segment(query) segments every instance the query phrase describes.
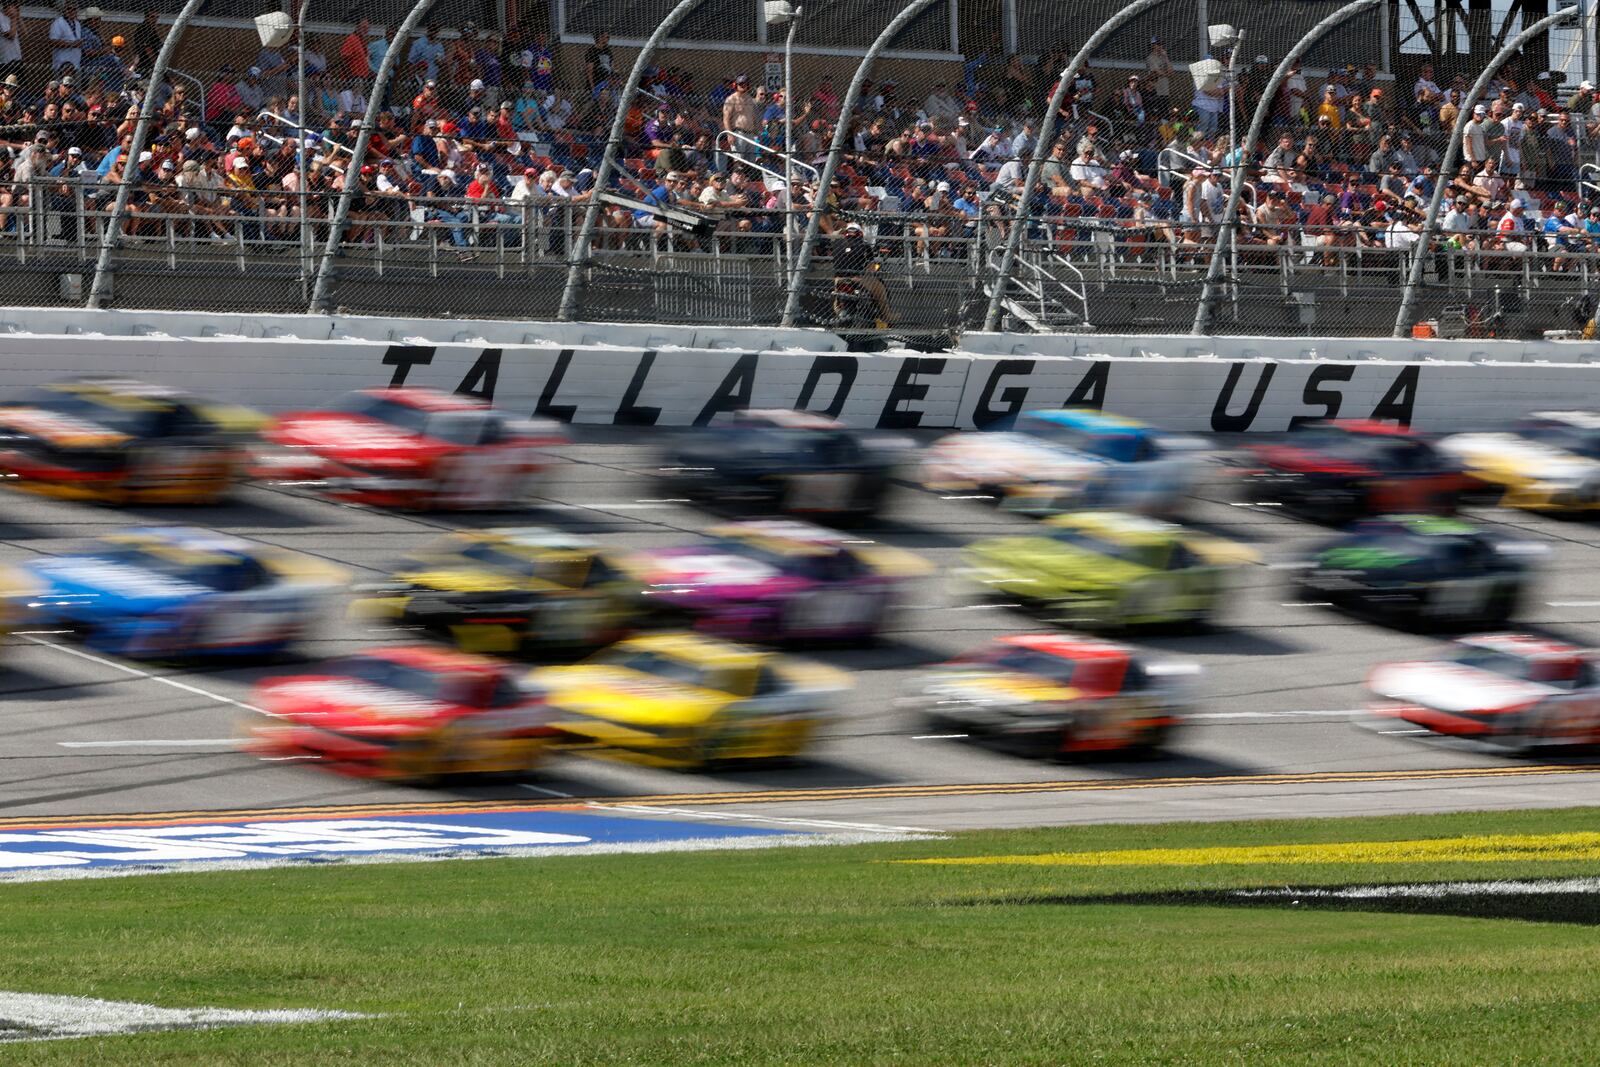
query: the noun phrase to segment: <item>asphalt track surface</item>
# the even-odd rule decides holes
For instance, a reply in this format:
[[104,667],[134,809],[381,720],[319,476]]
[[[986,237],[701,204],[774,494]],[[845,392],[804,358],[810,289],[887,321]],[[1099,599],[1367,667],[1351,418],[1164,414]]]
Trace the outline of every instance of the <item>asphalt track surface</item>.
[[[942,570],[913,588],[887,639],[874,647],[820,651],[817,657],[854,672],[856,682],[805,762],[786,768],[690,774],[576,756],[559,757],[528,781],[429,791],[342,777],[305,760],[263,761],[236,751],[232,742],[253,681],[284,666],[154,667],[91,654],[60,634],[20,632],[0,650],[0,825],[57,821],[52,817],[156,813],[419,811],[431,806],[592,805],[671,816],[809,827],[865,826],[926,829],[1559,806],[1593,803],[1600,794],[1600,762],[1587,758],[1517,759],[1403,733],[1378,733],[1360,724],[1361,684],[1372,664],[1437,650],[1444,639],[1400,633],[1296,601],[1270,566],[1251,566],[1238,582],[1221,626],[1203,634],[1143,637],[1142,643],[1204,666],[1203,702],[1164,760],[1067,764],[1026,760],[929,733],[902,700],[919,689],[919,669],[998,635],[1038,628],[1005,607],[972,604],[946,575],[964,542],[1028,525],[985,504],[897,488],[887,516],[858,534],[921,553]],[[392,561],[456,526],[551,525],[625,547],[679,544],[716,519],[690,506],[666,500],[645,475],[655,466],[657,435],[579,429],[541,502],[522,512],[461,515],[400,514],[340,505],[293,487],[243,486],[223,507],[117,510],[0,494],[0,562],[74,550],[96,535],[135,523],[200,525],[340,562],[360,581],[381,575]],[[1487,508],[1473,516],[1548,542],[1554,547],[1528,600],[1522,628],[1590,645],[1600,643],[1600,526]],[[1286,558],[1325,531],[1245,501],[1220,483],[1190,502],[1194,523],[1256,546],[1268,562]],[[409,637],[342,617],[342,604],[303,650],[310,660]]]

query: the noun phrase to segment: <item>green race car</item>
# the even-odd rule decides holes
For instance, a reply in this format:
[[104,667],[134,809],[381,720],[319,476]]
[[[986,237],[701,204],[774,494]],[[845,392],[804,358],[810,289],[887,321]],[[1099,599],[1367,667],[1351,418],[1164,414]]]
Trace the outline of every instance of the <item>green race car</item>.
[[1224,594],[1228,573],[1238,565],[1253,561],[1257,555],[1246,546],[1139,516],[1104,511],[1071,513],[1052,518],[1024,535],[993,538],[975,542],[966,548],[966,576],[988,595],[1018,601],[1064,626],[1100,629],[1171,623],[1204,624],[1211,619]]

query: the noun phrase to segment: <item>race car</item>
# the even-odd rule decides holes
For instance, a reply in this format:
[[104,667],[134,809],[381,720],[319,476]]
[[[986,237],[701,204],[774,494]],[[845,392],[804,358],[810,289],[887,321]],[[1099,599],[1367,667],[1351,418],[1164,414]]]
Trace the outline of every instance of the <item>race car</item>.
[[1032,411],[1019,416],[1013,431],[961,433],[948,436],[930,446],[921,469],[923,486],[942,493],[978,493],[993,496],[1004,508],[1043,515],[1090,507],[1102,507],[1158,515],[1174,515],[1205,473],[1204,444],[1199,438],[1159,430],[1139,422],[1086,409]]
[[214,404],[162,386],[117,379],[88,379],[47,385],[0,405],[0,469],[10,486],[40,495],[121,505],[154,503],[208,504],[222,497],[244,470],[248,456],[246,441],[266,420],[245,408]]
[[692,633],[656,633],[626,639],[581,664],[535,669],[524,682],[545,692],[562,744],[585,746],[597,752],[656,765],[693,769],[742,761],[790,759],[802,752],[832,700],[849,687],[849,676],[828,666]]
[[1423,436],[1387,423],[1351,420],[1317,423],[1289,433],[1272,442],[1249,445],[1247,451],[1256,467],[1244,480],[1252,501],[1278,504],[1288,512],[1328,525],[1339,525],[1364,517],[1398,513],[1451,513],[1479,485],[1455,459]]
[[1394,663],[1376,668],[1369,677],[1370,711],[1380,720],[1397,720],[1446,736],[1476,740],[1517,752],[1545,747],[1590,745],[1600,741],[1600,677],[1593,653],[1559,641],[1524,635],[1498,634],[1466,637],[1457,641],[1451,654],[1441,660]]
[[371,650],[337,660],[309,674],[272,678],[258,683],[250,702],[260,711],[246,721],[246,749],[264,756],[313,756],[331,767],[354,775],[429,784],[447,775],[523,774],[538,766],[556,737],[542,693],[521,684],[522,668],[489,658],[439,648],[401,646]]
[[1577,411],[1551,411],[1537,413],[1507,432],[1453,434],[1439,442],[1441,450],[1457,459],[1503,506],[1565,513],[1600,509],[1600,414]]
[[1449,627],[1502,625],[1515,615],[1534,561],[1548,552],[1542,543],[1507,537],[1455,518],[1412,515],[1365,521],[1315,549],[1306,559],[1290,565],[1299,595],[1409,625]]
[[1025,754],[1063,757],[1106,752],[1153,753],[1165,744],[1192,702],[1192,684],[1199,672],[1195,665],[1160,662],[1124,645],[1072,635],[1034,634],[1003,637],[931,669],[931,678],[917,700],[930,733],[954,733]]
[[921,558],[892,547],[849,539],[834,531],[794,520],[756,520],[723,525],[709,529],[707,537],[689,545],[633,553],[628,565],[657,611],[669,617],[687,617],[696,629],[728,638],[779,641],[798,639],[824,640],[875,637],[887,623],[909,579],[932,571]]
[[334,591],[344,584],[348,572],[310,557],[193,527],[132,528],[104,538],[89,552],[36,559],[19,568],[38,589],[31,602],[40,625],[63,625],[78,631],[91,648],[131,657],[171,659],[223,655],[265,655],[283,651],[299,638]]
[[1017,601],[1060,625],[1099,629],[1170,623],[1203,625],[1212,619],[1222,599],[1230,572],[1238,565],[1256,560],[1256,554],[1248,547],[1143,516],[1114,512],[1078,512],[1055,517],[1023,534],[975,541],[965,549],[965,577],[986,595]]
[[18,627],[27,611],[27,605],[37,591],[35,585],[19,569],[0,566],[0,638]]
[[913,444],[907,439],[851,429],[832,419],[791,410],[744,410],[717,417],[706,427],[685,434],[664,451],[658,475],[666,493],[742,514],[794,514],[835,521],[864,518],[878,513],[890,487],[892,474]]
[[492,653],[523,653],[603,647],[624,635],[643,614],[639,585],[618,564],[616,554],[602,550],[593,541],[542,528],[458,531],[401,564],[387,580],[357,587],[351,613],[358,617],[393,620],[402,626],[415,626],[448,640],[465,651]]
[[488,509],[523,505],[551,461],[544,449],[566,442],[555,422],[523,419],[498,411],[475,398],[415,387],[365,389],[348,395],[331,410],[282,415],[263,435],[277,450],[260,453],[252,470],[256,478],[318,484],[332,499],[375,506],[414,509]]

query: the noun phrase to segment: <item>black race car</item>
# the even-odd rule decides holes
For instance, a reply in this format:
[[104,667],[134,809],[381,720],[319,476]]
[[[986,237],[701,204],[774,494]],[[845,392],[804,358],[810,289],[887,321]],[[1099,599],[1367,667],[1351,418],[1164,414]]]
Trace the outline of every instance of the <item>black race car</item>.
[[1288,512],[1325,524],[1338,525],[1362,518],[1402,512],[1454,513],[1464,496],[1481,488],[1454,457],[1447,455],[1429,439],[1390,424],[1359,420],[1314,423],[1271,442],[1246,446],[1256,468],[1249,478],[1247,491],[1252,501],[1276,503]]
[[1307,559],[1292,565],[1299,594],[1314,602],[1322,602],[1410,627],[1455,629],[1480,625],[1492,627],[1504,624],[1515,615],[1534,560],[1547,551],[1541,543],[1505,538],[1458,519],[1423,515],[1404,515],[1364,522],[1313,551]]
[[682,435],[663,455],[658,475],[668,493],[739,514],[794,514],[821,519],[860,518],[876,514],[884,502],[893,471],[913,444],[908,440],[851,429],[832,419],[792,410],[744,410],[717,417],[707,427]]

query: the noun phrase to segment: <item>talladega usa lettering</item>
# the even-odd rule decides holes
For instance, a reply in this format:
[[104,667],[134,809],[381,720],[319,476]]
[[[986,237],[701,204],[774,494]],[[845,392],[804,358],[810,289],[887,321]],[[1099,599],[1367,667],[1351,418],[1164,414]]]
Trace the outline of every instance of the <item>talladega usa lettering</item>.
[[[1069,362],[1035,359],[972,359],[962,356],[859,356],[821,353],[810,357],[803,375],[795,376],[796,356],[739,353],[721,374],[700,385],[687,382],[656,349],[632,353],[626,378],[608,376],[604,390],[584,380],[582,358],[574,348],[558,349],[540,382],[532,414],[560,421],[635,426],[704,426],[720,413],[750,406],[783,406],[884,429],[972,427],[979,429],[1004,429],[1024,410],[1060,407],[1106,409],[1178,428],[1234,433],[1291,429],[1311,421],[1338,418],[1365,418],[1411,426],[1422,386],[1422,366],[1378,366],[1339,362],[1286,364],[1266,361],[1201,362],[1094,359]],[[494,403],[506,350],[485,347],[453,386],[455,392]],[[437,347],[391,344],[381,357],[389,385],[426,384],[412,370],[433,365]],[[763,369],[772,375],[781,362],[785,387],[775,403],[772,383],[761,391]],[[868,360],[893,361],[893,376],[862,374]],[[954,403],[932,395],[938,384],[962,397],[972,393],[972,401]]]

